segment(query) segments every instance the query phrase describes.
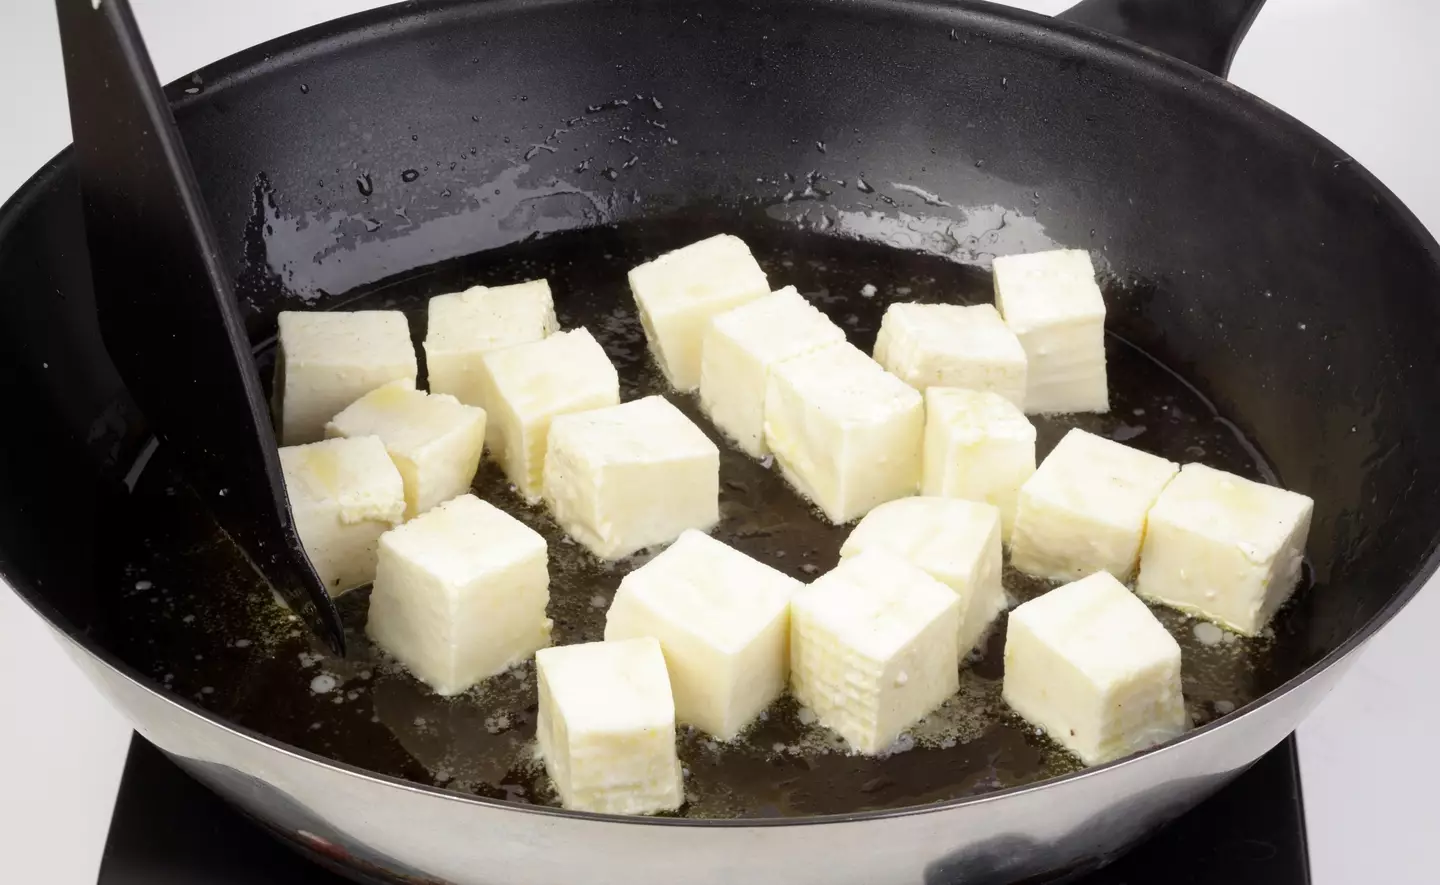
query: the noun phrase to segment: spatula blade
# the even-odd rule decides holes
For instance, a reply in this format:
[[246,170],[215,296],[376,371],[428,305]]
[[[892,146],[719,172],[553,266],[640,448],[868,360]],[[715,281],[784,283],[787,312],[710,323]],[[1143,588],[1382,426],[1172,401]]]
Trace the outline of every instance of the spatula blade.
[[90,262],[103,340],[112,359],[158,438],[181,453],[190,480],[207,502],[220,525],[280,596],[337,652],[344,653],[344,635],[337,610],[301,545],[284,487],[274,432],[230,281],[221,264],[217,239],[186,151],[127,0],[57,0],[74,141],[74,165],[80,178]]

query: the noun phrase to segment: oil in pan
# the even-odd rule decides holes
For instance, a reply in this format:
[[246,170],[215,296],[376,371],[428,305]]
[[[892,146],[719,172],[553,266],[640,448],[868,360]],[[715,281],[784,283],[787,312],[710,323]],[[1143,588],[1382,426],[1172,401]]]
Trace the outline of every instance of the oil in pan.
[[[348,659],[335,659],[269,596],[174,472],[162,448],[142,474],[112,541],[110,573],[118,587],[97,627],[98,638],[131,666],[225,718],[287,743],[362,768],[467,793],[519,802],[555,803],[534,751],[536,692],[533,663],[502,674],[455,698],[439,698],[372,647],[364,634],[368,590],[340,599],[351,651]],[[962,673],[960,692],[876,758],[857,757],[787,696],[741,738],[725,744],[682,726],[679,734],[687,800],[682,816],[716,818],[810,815],[920,805],[1032,782],[1076,769],[1080,763],[1007,711],[1000,697],[1004,619]],[[620,372],[622,400],[664,393],[721,445],[721,521],[714,536],[806,583],[835,564],[848,527],[831,527],[786,485],[769,462],[755,462],[727,444],[700,413],[693,397],[672,394],[650,361],[624,277],[634,264],[715,232],[712,225],[671,220],[563,233],[431,268],[427,273],[371,288],[330,307],[403,309],[421,338],[427,298],[475,284],[549,278],[563,328],[589,327]],[[745,238],[776,285],[794,284],[868,352],[887,304],[899,300],[975,303],[992,299],[988,273],[939,258],[807,232],[760,217],[737,224],[725,228]],[[1111,413],[1036,420],[1042,458],[1068,428],[1077,426],[1179,461],[1197,461],[1259,480],[1270,474],[1258,453],[1195,389],[1150,356],[1113,336],[1108,344]],[[1276,659],[1276,643],[1237,637],[1164,608],[1155,611],[1184,649],[1184,692],[1197,726],[1255,699],[1298,672],[1305,662]],[[603,565],[564,535],[540,507],[526,506],[488,459],[474,482],[477,493],[538,530],[549,544],[555,642],[598,641],[617,583],[647,555]],[[1049,586],[1007,569],[1005,586],[1017,602],[1033,597]]]

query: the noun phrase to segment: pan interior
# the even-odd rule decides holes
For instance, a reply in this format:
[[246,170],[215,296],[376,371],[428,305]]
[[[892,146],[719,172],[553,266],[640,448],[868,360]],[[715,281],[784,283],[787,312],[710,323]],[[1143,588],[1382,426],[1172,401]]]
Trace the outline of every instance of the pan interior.
[[[436,0],[394,7],[226,60],[169,91],[253,339],[273,333],[276,310],[389,304],[409,311],[418,334],[426,296],[471,285],[549,276],[565,326],[588,325],[620,367],[627,398],[657,390],[623,280],[633,263],[721,230],[746,238],[777,285],[796,284],[868,349],[884,306],[894,300],[988,301],[990,256],[1064,246],[1090,249],[1104,273],[1109,343],[1113,413],[1081,425],[1180,461],[1198,460],[1256,478],[1269,472],[1317,502],[1310,543],[1313,581],[1276,619],[1273,639],[1203,645],[1187,620],[1160,613],[1185,648],[1185,688],[1196,723],[1263,696],[1368,631],[1430,570],[1440,524],[1436,328],[1440,328],[1440,248],[1380,185],[1333,145],[1229,86],[989,5],[895,0],[467,2]],[[453,701],[439,701],[365,647],[363,592],[346,598],[354,659],[330,660],[273,604],[180,483],[163,447],[137,469],[147,435],[96,330],[74,184],[63,157],[0,216],[0,398],[22,421],[0,441],[0,570],[80,644],[108,653],[176,694],[275,738],[360,767],[464,792],[525,802],[551,802],[531,758],[533,688],[523,672]],[[691,816],[779,816],[911,806],[1035,781],[1074,768],[1068,757],[1004,714],[997,700],[1001,630],[966,672],[962,696],[918,730],[913,747],[880,760],[848,757],[783,703],[741,746],[712,747],[697,735],[682,736]],[[771,471],[726,450],[723,539],[803,579],[833,564],[843,530],[825,528]],[[598,637],[603,610],[627,565],[604,570],[563,543],[542,513],[521,507],[487,465],[478,490],[542,530],[554,551],[554,612],[561,642]],[[1068,425],[1040,421],[1042,456]],[[1040,589],[1010,576],[1019,599]]]
[[[271,737],[367,769],[471,794],[520,802],[552,803],[556,800],[534,757],[536,690],[532,664],[496,677],[455,699],[438,698],[370,644],[364,634],[368,590],[341,598],[352,651],[348,659],[334,659],[263,592],[234,548],[217,531],[160,450],[143,470],[124,518],[117,518],[102,633],[95,638],[172,691]],[[788,698],[776,703],[749,733],[725,745],[682,726],[679,746],[687,776],[684,815],[695,817],[777,817],[914,806],[1024,784],[1078,768],[1078,762],[1006,711],[1000,698],[1003,621],[963,673],[961,692],[879,758],[858,758]],[[426,298],[482,281],[493,285],[546,276],[552,282],[562,327],[589,327],[619,369],[623,400],[664,393],[704,429],[722,449],[722,519],[716,537],[805,582],[833,566],[848,527],[832,527],[783,483],[773,466],[750,459],[723,439],[699,411],[694,397],[670,393],[650,358],[625,282],[625,270],[648,257],[716,232],[713,219],[701,214],[571,232],[443,264],[356,294],[343,307],[403,309],[417,338],[423,336]],[[748,240],[774,284],[794,284],[868,351],[886,305],[896,300],[973,303],[991,300],[989,273],[940,258],[795,228],[758,214],[732,218],[725,228]],[[1113,335],[1107,343],[1113,407],[1109,413],[1038,420],[1041,456],[1071,427],[1081,427],[1179,461],[1199,461],[1260,480],[1272,475],[1255,448],[1196,390],[1150,355]],[[1184,689],[1196,725],[1244,705],[1297,672],[1272,637],[1252,640],[1225,635],[1166,609],[1155,610],[1185,650]],[[655,551],[605,565],[566,538],[541,507],[527,507],[488,458],[475,482],[476,491],[542,533],[549,545],[556,643],[602,639],[605,611],[622,576]],[[1016,600],[1032,598],[1047,586],[1010,570],[1005,585]],[[1303,604],[1282,611],[1276,630],[1286,631]],[[272,355],[268,346],[258,352],[265,375]]]

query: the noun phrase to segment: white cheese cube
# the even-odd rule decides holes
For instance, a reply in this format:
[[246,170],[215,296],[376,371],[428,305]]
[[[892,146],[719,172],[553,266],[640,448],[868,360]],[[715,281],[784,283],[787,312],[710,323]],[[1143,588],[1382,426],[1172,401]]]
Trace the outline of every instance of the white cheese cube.
[[1150,511],[1136,588],[1140,595],[1218,623],[1245,635],[1257,635],[1294,591],[1299,580],[1314,503],[1307,496],[1252,481],[1199,464],[1187,464],[1161,494]]
[[1106,762],[1169,740],[1187,730],[1190,724],[1181,692],[1181,648],[1143,603],[1109,574],[1102,572],[1056,589],[1017,607],[1010,613],[1004,657],[1003,698],[1017,713],[1090,765]]
[[381,538],[378,569],[370,601],[367,633],[376,643],[442,696],[454,695],[522,661],[550,643],[551,622],[546,618],[549,585],[546,544],[540,535],[511,516],[470,494],[452,499],[386,534]]
[[701,406],[717,427],[752,457],[760,458],[768,453],[763,428],[765,389],[771,367],[780,362],[846,340],[843,331],[792,287],[788,287],[716,316],[703,334],[699,393]]
[[884,751],[904,730],[935,709],[958,688],[958,645],[959,600],[953,591],[907,561],[881,550],[870,550],[847,559],[791,598],[791,690],[798,701],[813,710],[819,722],[840,734],[859,753],[872,754]]
[[731,740],[785,690],[789,671],[789,598],[803,586],[797,581],[698,531],[684,532],[674,545],[623,579],[608,612],[604,637],[607,642],[649,636],[659,641],[666,660],[678,721],[695,726],[722,740]]
[[1024,407],[1027,381],[1027,356],[1019,341],[992,304],[965,306],[945,304],[893,303],[887,308],[875,343],[874,357],[884,368],[922,392],[931,387],[960,388],[997,393],[1019,407]]
[[541,340],[559,330],[548,282],[543,279],[501,287],[475,287],[463,292],[431,297],[428,307],[427,333],[424,343],[430,392],[453,395],[464,404],[486,408],[482,356],[486,352]]
[[417,391],[407,381],[397,381],[373,390],[339,413],[326,427],[327,438],[379,436],[404,479],[407,520],[467,491],[474,478],[484,446],[486,415],[483,409],[464,405],[452,396]]
[[1088,252],[1081,250],[1061,250],[996,258],[993,265],[996,303],[1008,326],[1015,332],[1028,358],[1025,410],[1031,414],[1074,412],[1107,412],[1109,407],[1104,338],[1105,305]]
[[882,550],[900,557],[949,587],[959,599],[958,654],[962,663],[1007,604],[1002,582],[1003,557],[998,510],[991,505],[949,498],[915,497],[884,503],[865,516],[847,538],[839,552],[843,560],[869,550]]
[[588,330],[581,329],[551,335],[543,340],[486,353],[481,357],[488,407],[487,445],[519,493],[530,503],[539,502],[550,422],[559,415],[619,404],[619,380],[615,368]]
[[953,388],[932,387],[926,390],[926,416],[922,488],[922,494],[986,502],[1000,510],[1003,540],[1009,542],[1013,530],[1020,488],[1036,471],[1036,429],[1014,404],[997,394]]
[[397,311],[327,312],[286,312],[278,314],[278,346],[273,390],[281,445],[295,445],[322,440],[326,422],[356,399],[389,382],[404,379],[413,387],[419,370],[405,315]]
[[702,335],[711,317],[771,293],[766,276],[743,241],[731,235],[718,235],[663,255],[652,261],[633,268],[628,275],[629,283],[651,351],[672,387],[683,392],[694,391],[700,383]]
[[1011,549],[1012,566],[1031,575],[1058,580],[1073,580],[1103,569],[1122,582],[1132,577],[1145,533],[1147,513],[1178,470],[1178,465],[1151,454],[1073,428],[1065,436],[1021,489]]
[[602,559],[617,559],[647,547],[672,541],[688,528],[707,529],[719,521],[719,450],[699,428],[663,397],[652,396],[616,406],[556,417],[551,426],[543,476],[543,496],[556,521],[574,538]]
[[623,641],[581,644],[540,650],[536,656],[539,687],[537,739],[547,771],[567,809],[612,814],[640,814],[678,809],[684,800],[681,768],[676,749],[674,708],[665,660],[658,642],[650,637]]
[[916,493],[920,479],[924,420],[923,397],[849,343],[830,346],[774,365],[768,378],[765,405],[765,438],[788,481],[837,525],[858,518],[880,503]]
[[279,449],[279,459],[295,525],[309,559],[330,594],[336,596],[375,580],[377,547],[380,536],[402,520],[405,511],[404,482],[378,436],[324,441]]

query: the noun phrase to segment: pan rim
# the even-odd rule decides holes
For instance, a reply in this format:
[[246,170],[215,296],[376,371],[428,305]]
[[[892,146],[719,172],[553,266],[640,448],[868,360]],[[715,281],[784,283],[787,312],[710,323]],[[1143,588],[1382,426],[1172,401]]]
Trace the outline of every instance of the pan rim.
[[[1440,568],[1440,531],[1438,527],[1422,564],[1390,601],[1328,654],[1250,704],[1156,747],[1104,764],[1027,784],[923,805],[839,814],[739,819],[696,819],[609,815],[509,802],[459,793],[360,768],[269,737],[164,691],[86,636],[52,606],[28,579],[11,573],[9,560],[0,560],[0,575],[23,601],[66,640],[135,687],[243,741],[340,774],[441,799],[490,808],[580,821],[650,827],[689,827],[735,829],[810,826],[894,819],[944,812],[1095,777],[1225,729],[1279,700],[1352,655],[1409,604]],[[1117,68],[1129,78],[1153,83],[1152,88],[1184,89],[1190,100],[1210,102],[1227,116],[1256,119],[1312,146],[1322,155],[1342,161],[1334,166],[1336,174],[1356,176],[1439,269],[1440,243],[1398,197],[1380,180],[1326,138],[1278,108],[1219,77],[1154,50],[1076,24],[980,0],[841,0],[830,5],[894,9],[945,25],[982,24],[998,35]],[[187,76],[165,88],[177,114],[213,99],[228,86],[271,74],[312,57],[407,30],[437,27],[449,16],[513,13],[540,6],[600,2],[604,0],[410,0],[329,21],[266,42],[214,62],[196,72],[208,86],[200,95],[185,91],[193,83]],[[0,205],[0,243],[4,242],[20,218],[63,178],[69,166],[71,147],[64,148]]]

